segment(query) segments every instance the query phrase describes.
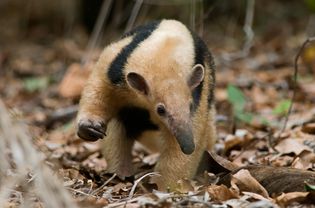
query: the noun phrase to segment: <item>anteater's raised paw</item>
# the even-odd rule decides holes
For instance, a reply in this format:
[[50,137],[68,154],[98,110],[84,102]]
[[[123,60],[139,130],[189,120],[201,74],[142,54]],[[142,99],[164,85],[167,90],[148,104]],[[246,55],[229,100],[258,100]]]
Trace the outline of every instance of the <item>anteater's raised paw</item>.
[[77,131],[77,135],[81,138],[87,141],[97,141],[95,140],[102,139],[105,135],[106,137],[106,126],[104,122],[100,120],[90,119],[80,119],[78,122]]

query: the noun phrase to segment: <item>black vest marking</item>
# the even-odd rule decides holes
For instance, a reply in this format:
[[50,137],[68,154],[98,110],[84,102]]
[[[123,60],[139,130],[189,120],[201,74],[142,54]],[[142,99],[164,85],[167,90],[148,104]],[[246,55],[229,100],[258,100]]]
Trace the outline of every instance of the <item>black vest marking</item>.
[[124,107],[119,111],[118,118],[123,124],[125,128],[127,138],[130,138],[135,139],[141,135],[144,131],[149,130],[157,130],[159,129],[157,125],[156,125],[150,120],[150,116],[149,112],[145,109],[137,107]]
[[124,83],[124,78],[123,74],[124,68],[128,58],[131,54],[137,47],[139,44],[149,37],[152,33],[158,26],[160,22],[156,21],[151,23],[147,25],[141,26],[136,28],[130,32],[124,35],[123,37],[127,37],[133,35],[135,35],[134,36],[131,42],[121,50],[117,57],[114,59],[110,66],[108,70],[108,76],[112,83],[115,84],[120,84]]
[[[207,78],[210,79],[210,84],[213,86],[210,86],[210,91],[208,97],[208,105],[209,109],[210,107],[213,102],[214,96],[215,72],[214,61],[212,56],[203,40],[196,34],[192,32],[191,31],[194,42],[195,52],[195,65],[198,64],[202,64],[204,67],[206,63],[207,64],[209,68],[210,72],[210,77]],[[201,98],[202,89],[204,82],[203,82],[197,87],[196,87],[192,93],[193,98],[195,107],[196,106],[198,106]],[[207,70],[207,67],[204,68]]]

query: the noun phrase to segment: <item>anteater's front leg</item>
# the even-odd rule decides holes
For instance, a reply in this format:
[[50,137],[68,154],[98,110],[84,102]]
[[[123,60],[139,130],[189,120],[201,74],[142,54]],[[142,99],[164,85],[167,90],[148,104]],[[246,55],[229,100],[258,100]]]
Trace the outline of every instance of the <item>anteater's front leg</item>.
[[107,123],[112,116],[112,112],[109,108],[110,98],[110,85],[106,82],[105,77],[102,71],[96,69],[92,73],[86,85],[82,94],[80,102],[80,106],[77,118],[77,133],[79,137],[85,140],[90,141],[95,141],[103,138],[106,134]]
[[175,139],[169,137],[164,145],[161,153],[160,158],[155,168],[155,171],[160,173],[161,177],[156,177],[151,180],[158,185],[159,190],[166,190],[168,189],[172,191],[177,190],[179,187],[178,181],[182,179],[192,179],[196,173],[204,148],[197,144],[195,151],[190,155],[185,155],[181,150]]
[[120,122],[118,118],[114,118],[109,121],[108,127],[108,134],[106,139],[102,140],[102,153],[107,163],[107,167],[106,171],[110,173],[115,173],[121,177],[131,176],[133,173],[132,160],[132,156],[131,152],[134,141],[135,140],[127,137],[127,136],[125,127],[121,121]]

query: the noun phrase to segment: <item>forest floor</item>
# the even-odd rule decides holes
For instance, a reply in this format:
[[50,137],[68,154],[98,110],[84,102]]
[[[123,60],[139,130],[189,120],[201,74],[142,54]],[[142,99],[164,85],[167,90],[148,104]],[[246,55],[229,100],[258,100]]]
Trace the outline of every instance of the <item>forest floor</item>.
[[[235,167],[258,165],[264,170],[265,165],[273,167],[292,167],[302,171],[297,190],[287,193],[281,193],[287,184],[296,179],[290,175],[290,169],[285,169],[286,174],[277,177],[277,169],[268,170],[269,184],[264,184],[258,178],[260,174],[248,168],[230,174],[231,178],[227,186],[209,183],[218,181],[219,175],[208,173],[201,176],[203,183],[192,181],[182,181],[176,193],[157,192],[152,185],[148,184],[148,180],[156,162],[156,155],[146,151],[141,145],[136,145],[133,152],[133,161],[140,170],[133,179],[126,181],[119,179],[116,175],[105,174],[106,162],[101,156],[99,142],[91,143],[85,142],[76,137],[74,123],[81,86],[88,74],[87,70],[81,70],[80,61],[84,54],[84,50],[80,44],[80,35],[72,39],[51,37],[41,40],[46,34],[39,31],[34,35],[29,35],[28,40],[7,42],[0,50],[0,91],[1,99],[5,104],[12,119],[26,121],[29,138],[40,153],[40,160],[63,182],[63,186],[70,194],[79,207],[120,207],[136,207],[143,205],[150,207],[234,207],[314,207],[314,178],[308,182],[307,170],[314,171],[315,155],[315,84],[314,80],[315,66],[315,44],[309,44],[300,56],[298,63],[300,69],[297,77],[296,94],[286,128],[282,131],[285,119],[291,103],[294,86],[294,59],[306,38],[302,34],[291,37],[272,37],[268,41],[256,36],[251,52],[242,58],[236,58],[225,48],[216,48],[212,49],[217,67],[216,105],[217,109],[216,119],[218,140],[213,151],[232,162]],[[44,207],[42,196],[29,193],[26,186],[14,185],[6,198],[5,207],[14,207],[20,205],[25,197],[31,195],[30,201],[37,207]],[[10,178],[16,170],[14,158],[7,144],[6,156],[11,162],[4,178]],[[29,182],[37,174],[31,169],[24,180]],[[66,84],[61,82],[70,70],[79,76],[69,75]],[[280,180],[276,188],[269,188],[270,181]],[[15,132],[15,123],[9,131]],[[99,55],[99,50],[95,50],[95,57]]]

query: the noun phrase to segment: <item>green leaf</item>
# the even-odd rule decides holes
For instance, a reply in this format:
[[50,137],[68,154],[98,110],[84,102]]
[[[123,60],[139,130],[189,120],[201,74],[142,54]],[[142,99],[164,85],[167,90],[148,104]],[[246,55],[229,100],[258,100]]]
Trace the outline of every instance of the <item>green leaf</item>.
[[308,8],[309,9],[313,12],[315,12],[315,0],[305,0],[305,2]]
[[235,86],[233,85],[228,85],[227,91],[228,97],[228,101],[232,104],[234,112],[236,113],[237,112],[241,113],[244,110],[246,102],[245,96],[241,90]]
[[305,187],[304,185],[306,191],[315,191],[315,185],[312,185],[308,183],[305,183]]
[[263,117],[259,117],[260,123],[266,126],[271,126],[271,122],[270,124],[269,120],[267,120],[267,119]]
[[32,92],[44,89],[45,87],[46,89],[49,83],[49,77],[45,76],[41,77],[35,77],[27,78],[23,80],[24,87],[28,92]]
[[291,104],[291,100],[282,100],[281,102],[277,104],[277,106],[273,109],[272,113],[273,111],[273,114],[278,115],[283,115],[287,113],[289,109]]
[[254,115],[250,113],[246,112],[237,112],[235,115],[236,118],[241,121],[245,123],[246,123],[250,124],[254,117]]

